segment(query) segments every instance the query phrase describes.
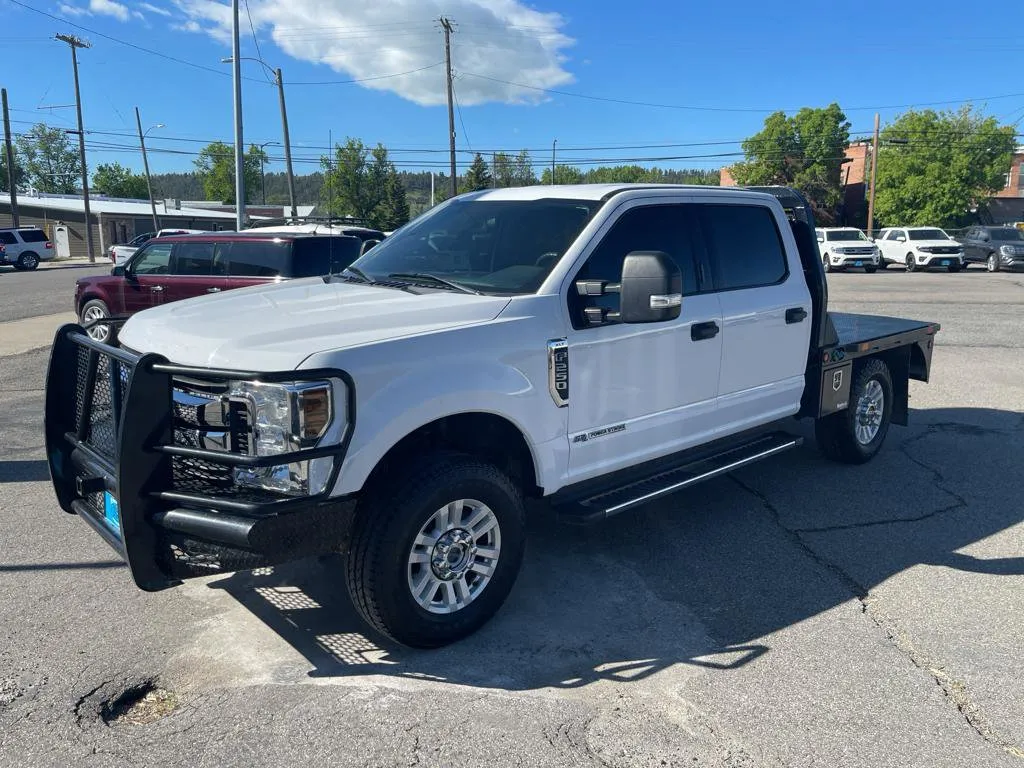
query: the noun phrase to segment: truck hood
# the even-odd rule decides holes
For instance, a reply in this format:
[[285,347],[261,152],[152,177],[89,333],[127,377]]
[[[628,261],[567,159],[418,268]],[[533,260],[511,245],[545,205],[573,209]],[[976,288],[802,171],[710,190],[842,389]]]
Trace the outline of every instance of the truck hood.
[[494,320],[510,301],[507,297],[478,296],[444,290],[415,294],[396,289],[341,282],[326,283],[317,277],[229,291],[152,308],[133,316],[119,332],[121,344],[138,352],[161,354],[173,363],[244,370],[282,371],[295,369],[311,354]]
[[949,247],[962,248],[963,244],[957,241],[945,240],[913,240],[909,243],[915,248],[926,247]]

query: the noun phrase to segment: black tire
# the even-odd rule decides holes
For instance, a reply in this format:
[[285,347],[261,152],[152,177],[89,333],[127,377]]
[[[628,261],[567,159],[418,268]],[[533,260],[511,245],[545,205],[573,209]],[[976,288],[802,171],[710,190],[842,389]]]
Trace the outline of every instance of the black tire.
[[31,251],[25,251],[19,255],[16,266],[19,270],[26,271],[31,271],[36,269],[39,264],[39,258],[37,254]]
[[999,272],[1001,267],[999,257],[994,253],[988,256],[986,263],[986,267],[988,272]]
[[[515,582],[522,560],[525,542],[525,508],[518,486],[495,466],[463,454],[445,453],[427,457],[377,483],[377,491],[370,490],[357,508],[345,570],[348,589],[357,610],[370,625],[392,639],[414,648],[436,648],[463,639],[484,625],[503,604]],[[466,606],[446,614],[431,613],[416,602],[409,584],[409,558],[414,540],[436,511],[457,499],[476,499],[489,507],[497,519],[500,536],[500,554],[489,582]]]
[[[879,359],[870,359],[854,369],[854,379],[851,385],[851,393],[848,407],[842,412],[815,421],[815,435],[820,450],[829,459],[843,463],[862,464],[870,460],[880,449],[886,437],[891,420],[893,397],[891,376],[887,365]],[[863,443],[857,438],[858,402],[871,381],[877,381],[882,388],[883,404],[881,418],[876,435],[869,442]]]
[[865,273],[870,274],[876,273],[876,266],[871,265],[873,266],[866,266],[864,269]]
[[957,273],[961,271],[961,266],[958,264],[948,265],[948,272],[953,273]]
[[889,263],[884,257],[879,260],[878,268],[883,271],[888,269]]
[[917,266],[916,261],[912,254],[907,254],[905,261],[906,272],[913,272],[917,270]]
[[79,316],[80,323],[85,327],[88,334],[94,339],[111,345],[116,340],[116,329],[111,325],[107,324],[94,326],[90,328],[89,324],[98,318],[110,318],[109,309],[103,300],[93,299],[84,303],[80,309]]
[[830,273],[834,271],[829,258],[827,254],[822,257],[824,271],[827,273]]

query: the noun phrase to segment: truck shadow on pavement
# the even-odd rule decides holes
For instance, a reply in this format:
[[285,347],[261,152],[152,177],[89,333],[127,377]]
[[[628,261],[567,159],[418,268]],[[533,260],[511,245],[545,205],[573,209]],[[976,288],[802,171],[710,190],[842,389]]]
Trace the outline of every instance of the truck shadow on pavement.
[[47,460],[0,460],[0,483],[46,481],[50,479]]
[[633,681],[680,664],[726,671],[743,666],[771,651],[772,634],[829,610],[859,614],[871,588],[912,567],[943,568],[1001,576],[1024,576],[1024,557],[987,558],[984,553],[958,551],[1023,521],[1024,474],[1016,470],[1024,448],[1024,414],[984,409],[914,410],[910,429],[893,427],[886,448],[870,465],[855,467],[833,464],[820,457],[809,434],[803,448],[586,530],[558,525],[540,507],[532,518],[527,553],[519,580],[507,604],[483,630],[459,644],[435,651],[408,650],[371,633],[360,620],[346,595],[340,563],[325,559],[236,574],[208,584],[229,594],[301,654],[315,678],[378,674],[513,690],[549,687],[574,688],[602,680]]

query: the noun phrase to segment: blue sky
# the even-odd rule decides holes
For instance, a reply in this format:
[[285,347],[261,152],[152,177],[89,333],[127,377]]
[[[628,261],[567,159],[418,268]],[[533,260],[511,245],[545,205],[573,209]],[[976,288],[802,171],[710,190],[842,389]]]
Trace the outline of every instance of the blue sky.
[[[262,59],[283,69],[297,174],[313,170],[332,133],[335,141],[351,136],[387,145],[400,168],[447,167],[447,122],[443,85],[443,38],[434,19],[444,13],[456,23],[453,56],[460,112],[455,122],[460,150],[531,149],[538,164],[550,162],[551,141],[557,137],[559,162],[674,157],[644,163],[676,167],[718,167],[735,161],[739,141],[757,130],[768,111],[840,103],[858,134],[868,134],[876,108],[885,122],[905,106],[972,99],[987,112],[1013,124],[1024,116],[1019,4],[996,0],[977,15],[950,1],[782,4],[737,0],[724,4],[663,0],[531,0],[247,0]],[[75,110],[38,108],[74,103],[68,46],[51,40],[56,32],[79,34],[94,45],[79,54],[84,117],[89,136],[89,165],[116,160],[140,169],[142,159],[134,147],[134,106],[140,107],[145,125],[166,124],[148,135],[152,171],[189,170],[193,154],[209,139],[232,140],[231,68],[219,61],[230,54],[228,6],[212,0],[18,0],[55,20],[6,0],[0,0],[5,27],[1,84],[8,89],[15,133],[40,120],[70,128]],[[277,94],[257,64],[245,63],[243,90],[246,142],[281,141]],[[244,4],[241,12],[243,57],[258,55]],[[603,98],[671,106],[639,106],[526,89],[512,83]],[[104,34],[205,68],[189,66],[103,38]],[[349,84],[335,82],[401,73],[410,73]],[[473,157],[460,153],[460,167]]]

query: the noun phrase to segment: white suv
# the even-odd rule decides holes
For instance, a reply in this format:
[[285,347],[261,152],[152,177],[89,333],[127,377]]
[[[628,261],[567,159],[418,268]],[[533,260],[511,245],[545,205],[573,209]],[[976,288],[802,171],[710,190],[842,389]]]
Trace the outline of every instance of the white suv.
[[944,268],[951,272],[958,272],[965,266],[963,244],[956,241],[941,229],[933,227],[909,227],[882,229],[875,241],[881,250],[883,259],[883,269],[891,263],[903,265],[908,272],[935,267]]
[[55,246],[44,231],[36,227],[0,228],[0,265],[10,265],[19,270],[35,270],[39,262],[53,259],[56,254]]
[[868,273],[875,272],[881,260],[879,249],[857,228],[820,228],[815,230],[825,272],[844,270],[851,267],[862,268]]

